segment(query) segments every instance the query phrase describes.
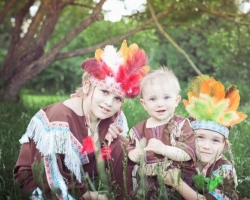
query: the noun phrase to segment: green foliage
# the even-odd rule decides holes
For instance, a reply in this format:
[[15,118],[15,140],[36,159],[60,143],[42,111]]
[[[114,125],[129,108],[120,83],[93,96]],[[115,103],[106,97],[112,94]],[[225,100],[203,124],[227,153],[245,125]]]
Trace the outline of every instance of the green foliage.
[[38,75],[36,79],[32,79],[29,83],[26,84],[25,89],[26,89],[33,92],[34,93],[47,93],[54,94],[58,95],[68,93],[74,93],[76,88],[80,86],[81,82],[81,78],[83,71],[81,70],[80,69],[83,59],[77,57],[77,58],[68,59],[63,62],[55,62],[49,67],[40,74]]
[[18,197],[17,190],[15,190],[13,176],[13,170],[18,154],[20,147],[19,140],[21,136],[25,131],[30,118],[35,112],[32,108],[25,106],[21,104],[16,104],[8,102],[1,102],[0,107],[0,114],[1,120],[0,118],[1,123],[0,136],[0,149],[1,153],[0,166],[0,199],[12,199],[19,199]]
[[[24,93],[23,96],[23,101],[18,104],[7,102],[1,102],[0,107],[0,120],[1,124],[0,141],[0,199],[20,199],[20,192],[13,178],[13,169],[17,159],[20,147],[19,140],[26,129],[30,119],[40,108],[60,100],[66,99],[67,96],[37,95],[32,95]],[[249,153],[250,151],[248,143],[250,139],[250,134],[248,134],[250,126],[249,118],[237,125],[230,131],[229,141],[230,140],[232,144],[232,151],[234,155],[235,167],[237,172],[239,185],[237,189],[241,197],[245,196],[249,198],[250,176],[250,167],[249,169],[250,162]],[[127,117],[128,123],[130,128],[137,123],[148,118],[148,115],[144,109],[140,104],[139,99],[132,100],[126,100],[123,110]],[[187,114],[182,103],[181,102],[177,108],[176,113],[187,117]],[[250,115],[250,105],[248,103],[240,108],[247,114]],[[94,186],[91,187],[96,188],[105,189],[103,192],[107,191],[103,185],[97,180]],[[186,94],[186,90],[185,83],[181,83],[183,90],[183,94]],[[40,165],[33,165],[39,172]],[[141,195],[143,196],[143,191],[141,190]],[[182,95],[185,99],[185,95]]]
[[250,128],[250,122],[249,118],[250,114],[250,106],[249,102],[243,106],[242,105],[241,110],[248,115],[248,118],[241,123],[237,125],[234,126],[232,130],[230,130],[229,140],[232,146],[232,151],[234,156],[236,172],[237,172],[239,187],[238,185],[237,190],[240,192],[241,196],[250,197],[249,194],[250,172],[249,163],[250,163],[250,159],[249,155],[250,153],[250,149],[249,145],[247,145],[250,140],[250,136],[249,132]]

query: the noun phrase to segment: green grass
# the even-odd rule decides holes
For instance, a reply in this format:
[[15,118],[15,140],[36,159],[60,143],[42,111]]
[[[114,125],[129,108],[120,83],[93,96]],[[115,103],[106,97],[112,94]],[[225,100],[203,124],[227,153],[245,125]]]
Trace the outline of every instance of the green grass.
[[[20,148],[19,139],[25,131],[28,124],[32,116],[41,108],[49,104],[51,104],[57,101],[63,100],[68,98],[68,96],[35,95],[23,94],[23,101],[17,104],[9,102],[0,102],[0,169],[0,199],[20,199],[19,194],[19,190],[15,185],[13,177],[13,169],[17,159]],[[249,190],[250,186],[250,145],[249,147],[250,136],[249,132],[250,128],[250,123],[249,119],[247,119],[240,124],[235,126],[230,132],[230,140],[232,144],[232,149],[234,156],[236,166],[235,167],[238,175],[239,185],[237,189],[240,195],[250,198]],[[146,112],[140,104],[138,98],[133,100],[126,100],[123,109],[124,112],[127,117],[128,123],[130,128],[137,123],[147,118],[148,116]],[[178,114],[187,116],[183,105],[181,103],[175,112]],[[240,108],[250,117],[250,104],[246,104]]]

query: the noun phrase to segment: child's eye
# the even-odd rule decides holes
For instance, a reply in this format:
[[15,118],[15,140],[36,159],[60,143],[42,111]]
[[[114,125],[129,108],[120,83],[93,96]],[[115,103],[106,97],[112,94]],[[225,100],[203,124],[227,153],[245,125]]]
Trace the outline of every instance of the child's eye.
[[164,99],[167,100],[171,97],[168,96],[165,96]]
[[124,100],[120,97],[115,97],[115,101],[120,102],[122,102]]
[[203,139],[203,136],[198,135],[197,138],[199,139]]
[[222,142],[220,140],[216,139],[212,140],[216,143]]
[[110,93],[106,90],[100,90],[104,93],[102,94],[108,94]]
[[155,99],[157,98],[151,98],[148,100],[153,101],[157,100]]

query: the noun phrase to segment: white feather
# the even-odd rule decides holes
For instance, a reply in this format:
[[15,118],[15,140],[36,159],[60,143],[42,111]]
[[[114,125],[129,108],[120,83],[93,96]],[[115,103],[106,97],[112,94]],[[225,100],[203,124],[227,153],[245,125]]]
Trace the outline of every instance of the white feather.
[[113,85],[119,87],[120,85],[120,83],[117,83],[114,77],[106,76],[105,78],[105,82],[109,85]]
[[116,76],[119,68],[124,62],[124,58],[122,57],[120,53],[117,52],[115,47],[111,45],[107,45],[104,49],[103,53],[101,57],[103,61],[107,64],[107,66],[111,68],[115,76]]

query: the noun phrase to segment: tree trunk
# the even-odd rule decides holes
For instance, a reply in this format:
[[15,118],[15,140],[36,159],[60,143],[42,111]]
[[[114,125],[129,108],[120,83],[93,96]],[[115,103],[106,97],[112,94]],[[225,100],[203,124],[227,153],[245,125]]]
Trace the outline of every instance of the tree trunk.
[[43,0],[26,34],[22,39],[19,34],[22,32],[21,27],[25,17],[28,13],[30,8],[33,4],[35,0],[29,0],[19,12],[16,16],[15,25],[13,30],[11,44],[3,67],[0,76],[2,80],[0,87],[0,101],[4,100],[17,101],[19,100],[20,91],[25,83],[36,76],[41,72],[52,62],[56,59],[56,56],[61,50],[65,46],[87,27],[100,18],[101,9],[105,0],[102,0],[93,8],[92,13],[89,17],[85,19],[65,36],[65,38],[58,42],[52,49],[45,53],[44,50],[46,43],[48,42],[57,22],[59,16],[63,8],[73,2],[73,0],[64,1],[60,0]]

